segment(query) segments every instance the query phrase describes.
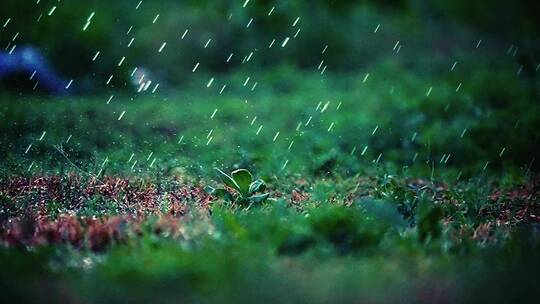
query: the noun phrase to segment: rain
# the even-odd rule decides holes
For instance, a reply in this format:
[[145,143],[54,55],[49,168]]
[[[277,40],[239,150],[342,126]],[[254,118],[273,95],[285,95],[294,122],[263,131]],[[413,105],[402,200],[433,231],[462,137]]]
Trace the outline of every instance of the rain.
[[[7,288],[6,299],[69,301],[96,303],[156,301],[233,302],[471,302],[519,300],[521,289],[532,299],[538,295],[534,285],[540,241],[538,231],[539,205],[540,45],[536,4],[480,1],[477,5],[460,1],[364,1],[167,1],[121,1],[3,0],[0,9],[0,264],[7,266],[0,276],[0,290]],[[487,276],[493,282],[477,283]]]

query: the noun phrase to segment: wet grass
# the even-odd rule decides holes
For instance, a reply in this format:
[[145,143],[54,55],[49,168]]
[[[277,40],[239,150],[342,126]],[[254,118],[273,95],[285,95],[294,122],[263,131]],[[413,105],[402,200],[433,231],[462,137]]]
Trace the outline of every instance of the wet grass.
[[[260,91],[244,87],[245,73],[222,75],[230,90],[220,95],[206,87],[208,77],[194,78],[180,91],[168,94],[131,96],[117,93],[108,105],[109,96],[59,98],[3,96],[0,100],[0,262],[0,289],[5,299],[66,301],[99,302],[338,302],[420,302],[525,301],[538,296],[539,182],[536,173],[537,105],[530,102],[533,95],[523,81],[509,73],[488,74],[478,67],[475,82],[456,92],[457,81],[453,76],[425,79],[392,62],[382,64],[364,83],[365,73],[322,76],[287,68],[251,76],[259,81]],[[215,166],[229,172],[236,168],[246,168],[266,181],[271,200],[250,208],[226,203],[202,191],[206,186],[220,186]],[[512,90],[491,85],[505,82]]]

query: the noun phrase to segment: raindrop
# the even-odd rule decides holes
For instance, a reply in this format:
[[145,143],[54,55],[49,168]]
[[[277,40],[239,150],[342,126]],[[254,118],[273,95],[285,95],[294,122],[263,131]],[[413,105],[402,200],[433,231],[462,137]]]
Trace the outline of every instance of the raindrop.
[[281,46],[281,47],[285,47],[288,42],[290,38],[291,37],[286,37],[283,42]]

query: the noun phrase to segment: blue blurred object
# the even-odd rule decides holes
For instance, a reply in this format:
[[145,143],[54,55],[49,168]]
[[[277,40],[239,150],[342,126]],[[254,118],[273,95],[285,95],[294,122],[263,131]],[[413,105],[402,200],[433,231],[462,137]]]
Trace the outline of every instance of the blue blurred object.
[[38,49],[30,46],[24,46],[24,47],[16,49],[8,53],[6,52],[0,52],[0,80],[4,80],[14,75],[27,74],[30,79],[35,82],[38,82],[37,88],[51,93],[57,95],[62,95],[69,94],[73,89],[72,85],[67,85],[70,83],[59,76],[49,64],[45,58]]

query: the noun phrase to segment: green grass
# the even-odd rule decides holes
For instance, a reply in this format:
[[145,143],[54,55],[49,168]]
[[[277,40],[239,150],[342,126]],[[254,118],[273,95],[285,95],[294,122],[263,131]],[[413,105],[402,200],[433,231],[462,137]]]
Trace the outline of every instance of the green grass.
[[[391,60],[357,73],[324,75],[284,67],[261,74],[242,71],[216,76],[215,87],[205,88],[210,75],[195,77],[176,92],[135,97],[121,92],[107,105],[108,96],[60,98],[1,96],[0,101],[0,203],[1,260],[0,289],[4,298],[38,302],[44,295],[53,300],[81,300],[89,302],[313,302],[420,302],[525,301],[538,296],[538,180],[536,174],[538,107],[526,82],[510,73],[489,74],[483,61],[472,63],[457,76],[423,77]],[[201,187],[219,185],[215,167],[228,171],[244,167],[267,182],[271,200],[249,209],[207,198]],[[85,231],[77,242],[68,242],[67,228],[57,228],[67,216]],[[260,83],[256,91],[242,85],[248,75]],[[476,81],[465,82],[458,94],[454,91],[465,75]],[[227,91],[218,95],[221,83],[229,83]],[[498,68],[512,70],[503,61]],[[16,235],[12,242],[5,235]]]
[[[464,84],[459,92],[455,92],[459,80],[444,77],[423,79],[393,62],[370,69],[369,79],[363,84],[365,73],[329,75],[301,72],[283,67],[272,72],[253,74],[240,72],[216,78],[216,85],[206,89],[207,77],[196,78],[174,93],[133,97],[120,94],[108,104],[109,95],[90,98],[16,98],[8,96],[2,98],[0,148],[6,160],[1,166],[4,171],[24,174],[31,172],[67,170],[71,161],[84,171],[96,173],[102,169],[111,174],[147,174],[185,172],[195,176],[206,176],[216,167],[224,168],[245,167],[265,176],[294,174],[315,175],[335,174],[352,175],[374,164],[391,166],[400,170],[404,167],[421,168],[427,173],[433,169],[435,175],[448,169],[470,176],[481,174],[485,166],[498,172],[503,168],[536,166],[537,150],[533,148],[538,139],[536,132],[538,105],[528,102],[532,96],[525,81],[510,74],[488,74],[482,71],[483,65],[470,77],[476,81]],[[247,76],[260,83],[254,92],[242,85]],[[222,95],[217,94],[221,83],[228,83],[228,90]],[[428,98],[426,94],[431,86],[433,90]],[[60,146],[66,155],[57,151]]]

